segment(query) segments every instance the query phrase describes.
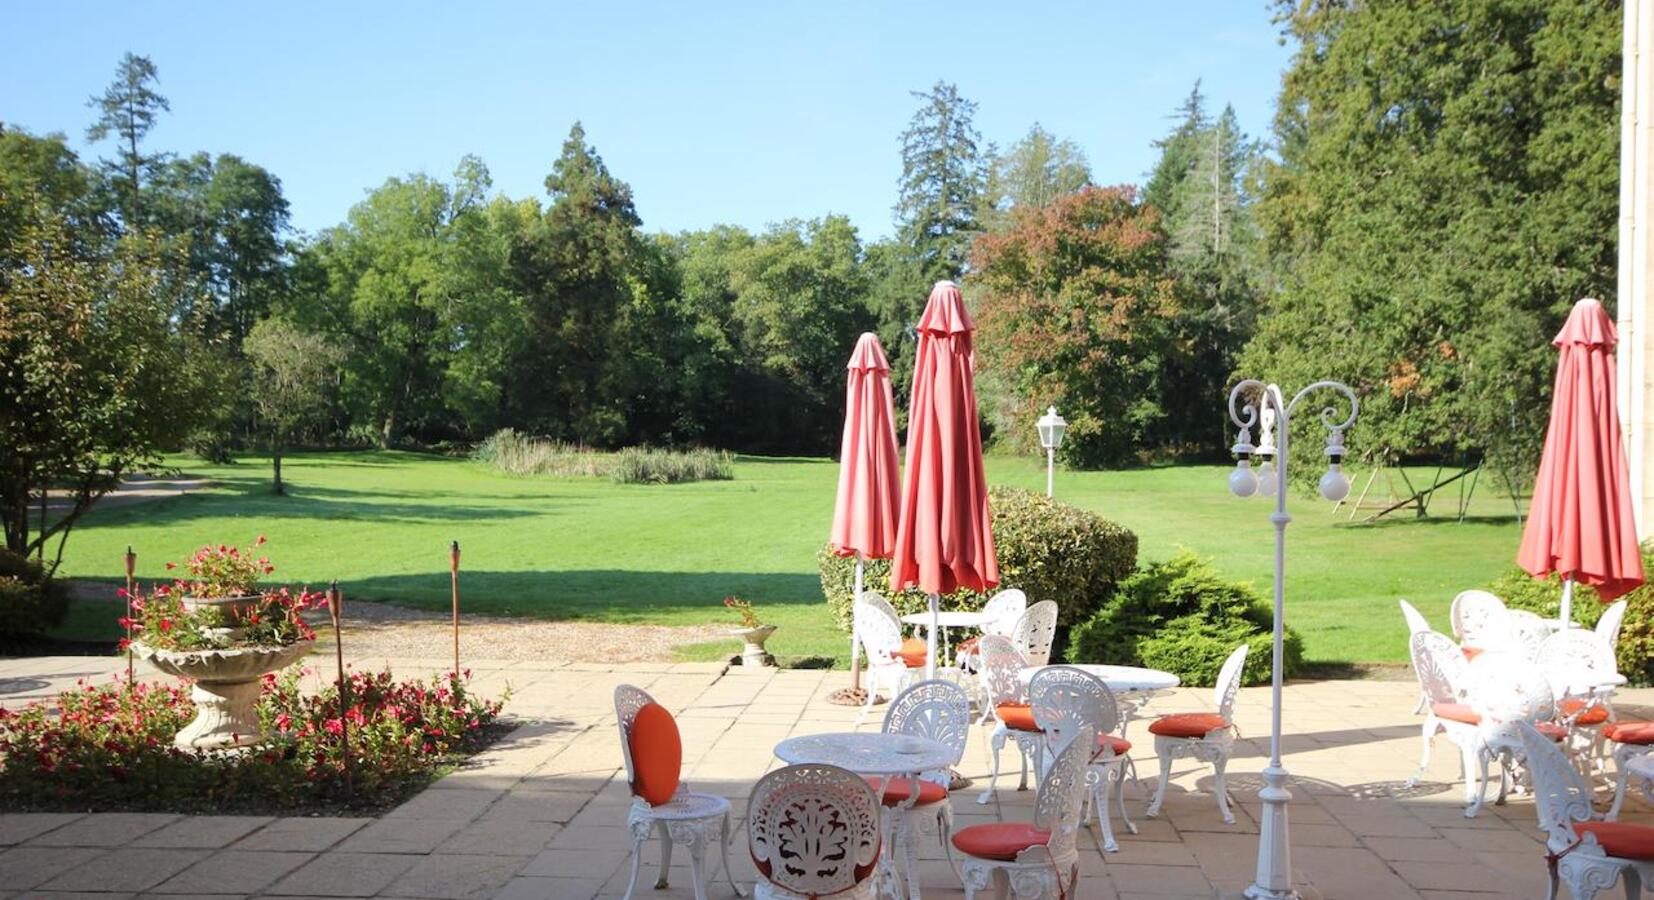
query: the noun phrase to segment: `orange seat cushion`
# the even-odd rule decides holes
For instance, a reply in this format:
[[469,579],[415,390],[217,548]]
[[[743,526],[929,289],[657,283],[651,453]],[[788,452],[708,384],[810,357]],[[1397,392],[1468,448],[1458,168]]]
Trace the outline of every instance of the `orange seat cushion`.
[[924,640],[914,637],[909,637],[903,641],[900,647],[896,652],[896,656],[904,662],[910,668],[921,668],[926,664],[927,644]]
[[976,652],[979,641],[978,637],[973,636],[964,640],[957,644],[954,651],[956,657],[972,654]]
[[1638,860],[1654,860],[1654,827],[1626,822],[1609,822],[1593,821],[1575,823],[1573,827],[1576,834],[1582,837],[1588,832],[1594,834],[1608,856]]
[[1554,722],[1539,722],[1534,724],[1535,730],[1544,736],[1554,741],[1560,741],[1567,737],[1567,727]]
[[1480,648],[1468,646],[1464,646],[1459,648],[1467,660],[1473,660],[1484,651]]
[[1481,720],[1480,715],[1473,710],[1468,704],[1458,703],[1432,703],[1431,710],[1437,718],[1472,725],[1478,725]]
[[1654,722],[1634,721],[1623,721],[1612,724],[1606,729],[1605,734],[1609,739],[1619,743],[1642,745],[1654,744]]
[[975,824],[955,832],[952,836],[954,847],[967,855],[982,859],[1006,861],[1015,861],[1018,854],[1029,847],[1046,844],[1051,838],[1051,832],[1035,828],[1031,823],[1013,822]]
[[1147,729],[1154,735],[1183,738],[1202,738],[1208,733],[1229,727],[1230,721],[1215,713],[1182,713],[1164,716],[1151,723]]
[[1608,721],[1608,712],[1607,708],[1599,704],[1586,709],[1587,701],[1576,698],[1570,698],[1563,701],[1560,705],[1561,712],[1565,716],[1579,715],[1574,721],[1575,725],[1586,726],[1591,726],[1603,724]]
[[675,793],[679,787],[682,759],[682,746],[680,734],[671,713],[657,703],[649,703],[639,709],[628,736],[628,744],[633,770],[632,793],[654,806],[665,804]]
[[[891,779],[882,796],[882,803],[886,806],[898,806],[906,803],[911,795],[912,780],[904,776]],[[948,800],[948,791],[943,786],[920,778],[919,783],[919,796],[916,805],[927,805]],[[877,792],[882,779],[875,777],[867,777],[868,784]]]
[[1123,756],[1131,750],[1132,746],[1131,741],[1112,735],[1104,734],[1098,736],[1099,751],[1107,748],[1115,756]]
[[1010,729],[1034,732],[1043,731],[1036,723],[1029,705],[1025,703],[1003,703],[996,706],[995,713],[997,718]]

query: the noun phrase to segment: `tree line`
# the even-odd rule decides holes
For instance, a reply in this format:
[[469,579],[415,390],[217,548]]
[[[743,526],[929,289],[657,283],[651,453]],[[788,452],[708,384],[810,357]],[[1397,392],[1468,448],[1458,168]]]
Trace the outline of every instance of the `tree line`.
[[1271,136],[1254,141],[1196,85],[1157,143],[1158,161],[1140,185],[1096,186],[1082,147],[1037,125],[1002,149],[976,129],[976,104],[945,81],[914,95],[913,117],[895,142],[902,162],[889,239],[867,240],[842,215],[785,221],[757,231],[726,225],[673,234],[646,231],[634,194],[577,122],[550,165],[541,198],[500,195],[482,159],[466,156],[446,178],[419,173],[387,178],[329,230],[295,234],[277,176],[232,154],[172,154],[149,147],[149,129],[170,110],[152,61],[129,53],[107,91],[92,99],[87,141],[105,155],[86,162],[67,139],[0,123],[0,510],[12,549],[40,551],[53,528],[28,515],[50,484],[88,502],[124,472],[183,444],[208,457],[301,444],[400,446],[474,441],[503,426],[589,446],[706,445],[756,453],[831,453],[839,425],[842,366],[857,333],[876,330],[887,347],[899,396],[908,390],[917,318],[933,280],[959,279],[979,320],[978,388],[989,438],[1015,450],[1030,446],[1036,412],[1055,403],[1071,422],[1065,461],[1090,467],[1210,453],[1228,443],[1221,399],[1236,370],[1297,384],[1318,376],[1346,379],[1362,395],[1363,417],[1350,445],[1369,460],[1486,455],[1512,472],[1531,466],[1542,432],[1551,335],[1571,302],[1588,292],[1612,301],[1619,50],[1617,12],[1588,0],[1457,2],[1425,9],[1280,2],[1276,21],[1298,49],[1285,76]]

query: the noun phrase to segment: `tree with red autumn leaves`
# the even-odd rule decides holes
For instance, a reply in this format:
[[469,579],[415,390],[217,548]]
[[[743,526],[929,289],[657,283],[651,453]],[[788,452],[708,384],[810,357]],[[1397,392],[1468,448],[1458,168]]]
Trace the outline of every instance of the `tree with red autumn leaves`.
[[1001,389],[1005,406],[995,411],[1011,425],[1001,437],[1019,445],[1033,442],[1032,423],[1048,404],[1056,404],[1070,423],[1061,453],[1072,465],[1093,466],[1126,460],[1138,448],[1157,446],[1166,418],[1166,375],[1179,351],[1172,326],[1177,307],[1174,282],[1167,268],[1167,250],[1157,211],[1140,203],[1133,187],[1087,187],[1043,207],[1016,210],[1006,231],[978,237],[972,255],[972,282],[979,288],[977,362],[986,382]]

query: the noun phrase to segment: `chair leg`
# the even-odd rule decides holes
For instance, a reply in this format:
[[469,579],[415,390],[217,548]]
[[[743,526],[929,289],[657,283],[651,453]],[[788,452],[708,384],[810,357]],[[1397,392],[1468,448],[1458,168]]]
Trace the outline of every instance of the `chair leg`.
[[688,849],[690,856],[690,870],[693,893],[696,900],[707,900],[706,888],[707,882],[705,864],[706,840],[698,839],[689,844]]
[[939,836],[947,861],[957,877],[963,882],[963,875],[958,861],[953,857],[951,845],[951,834],[953,823],[951,808],[951,803],[944,803],[939,807],[938,822],[938,828]]
[[1138,829],[1131,819],[1126,805],[1124,788],[1125,782],[1125,767],[1130,766],[1133,772],[1133,781],[1135,782],[1135,768],[1129,757],[1125,763],[1117,764],[1113,770],[1116,775],[1116,793],[1120,813],[1123,823],[1130,834],[1138,834]]
[[994,800],[1000,765],[1000,755],[1007,738],[1006,732],[1002,729],[996,728],[990,737],[991,757],[991,770],[988,788],[978,797],[978,804],[985,805]]
[[668,832],[665,822],[658,822],[657,827],[659,838],[662,844],[660,870],[655,889],[661,890],[669,887],[669,875],[671,859],[673,852],[673,843]]
[[1021,770],[1018,788],[1019,792],[1028,790],[1028,779],[1029,759],[1027,751],[1020,740],[1016,742],[1021,762]]
[[[1474,778],[1473,797],[1464,814],[1466,818],[1475,818],[1479,813],[1484,803],[1488,778],[1489,755],[1478,746],[1466,751],[1467,782]],[[1478,773],[1472,776],[1471,772]]]
[[630,857],[630,874],[623,900],[630,900],[633,893],[640,870],[641,862],[641,854],[643,846],[647,839],[647,831],[634,828]]
[[1103,851],[1113,853],[1119,850],[1109,822],[1111,791],[1112,782],[1107,771],[1097,773],[1101,776],[1091,792],[1092,805],[1094,806],[1099,827],[1103,837]]
[[1433,739],[1437,729],[1437,721],[1433,714],[1427,713],[1421,732],[1422,751],[1418,771],[1406,782],[1406,786],[1410,788],[1416,785],[1425,775],[1427,771],[1431,754]]
[[721,850],[721,862],[724,873],[733,893],[738,897],[744,897],[746,892],[733,880],[733,872],[730,866],[728,857],[731,834],[731,825],[729,813],[726,812],[722,820],[720,840]]
[[1605,818],[1610,821],[1617,820],[1619,815],[1628,786],[1629,773],[1627,767],[1627,759],[1616,757],[1619,767],[1613,801],[1611,806]]
[[921,900],[917,847],[919,832],[918,823],[911,809],[900,813],[902,819],[898,824],[898,843],[903,859],[903,877],[906,883],[907,896],[912,900]]
[[1157,787],[1152,800],[1145,813],[1146,818],[1155,818],[1160,811],[1169,782],[1173,762],[1168,747],[1157,743],[1156,751],[1158,756],[1160,772]]
[[1214,761],[1214,769],[1215,773],[1214,784],[1220,814],[1225,824],[1235,824],[1235,819],[1229,807],[1226,786],[1226,770],[1228,759],[1228,750],[1224,749],[1218,753]]

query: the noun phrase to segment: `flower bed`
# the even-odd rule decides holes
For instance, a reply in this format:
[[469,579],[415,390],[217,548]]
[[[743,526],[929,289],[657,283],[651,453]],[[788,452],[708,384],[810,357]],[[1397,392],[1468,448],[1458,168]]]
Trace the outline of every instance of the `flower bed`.
[[[272,740],[253,750],[196,754],[173,746],[174,736],[196,713],[187,688],[172,684],[80,683],[54,700],[15,711],[0,710],[0,808],[198,812],[380,809],[395,805],[495,739],[503,730],[498,721],[503,701],[478,697],[469,689],[469,672],[427,681],[394,679],[390,672],[350,672],[348,707],[342,709],[336,683],[310,695],[300,691],[300,673],[292,669],[285,677],[266,676],[257,711]],[[345,748],[348,734],[350,784],[348,790]]]

